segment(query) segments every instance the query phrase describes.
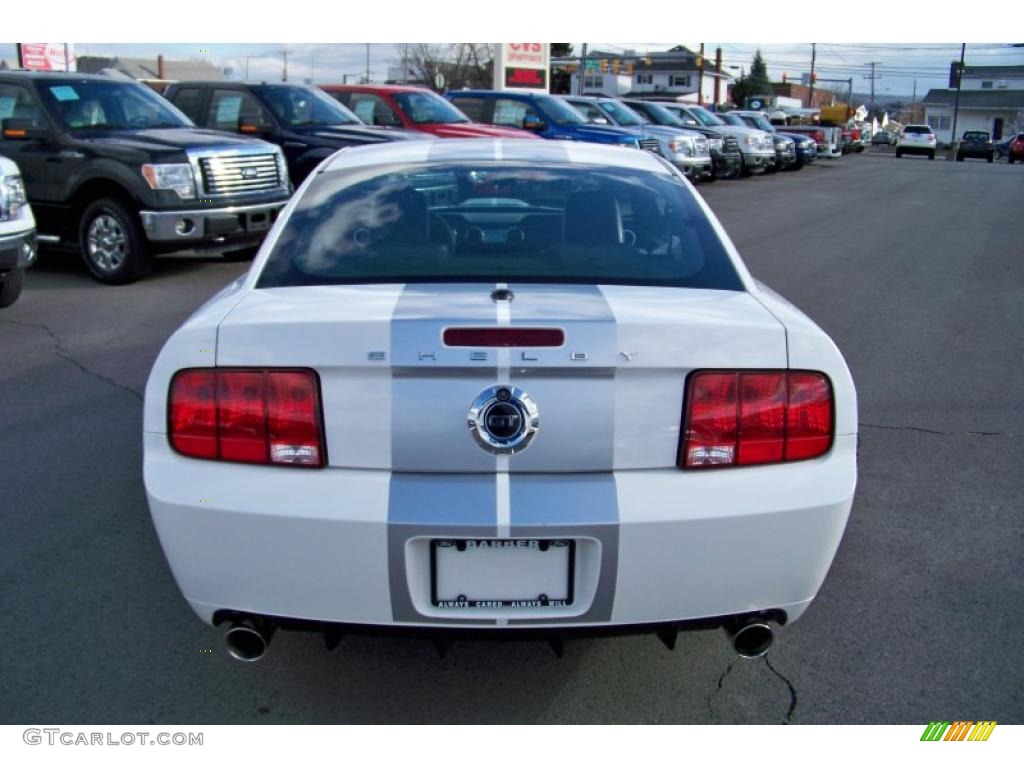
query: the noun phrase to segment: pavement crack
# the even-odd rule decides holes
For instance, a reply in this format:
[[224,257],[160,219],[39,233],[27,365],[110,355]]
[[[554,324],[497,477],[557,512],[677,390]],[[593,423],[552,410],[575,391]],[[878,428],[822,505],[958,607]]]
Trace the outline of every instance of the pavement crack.
[[713,700],[721,691],[726,678],[732,670],[737,660],[733,659],[728,665],[718,678],[716,687],[712,692],[707,695],[706,702],[709,713],[713,719],[717,716],[713,704]]
[[893,431],[910,431],[946,437],[1000,437],[1017,438],[1022,436],[1018,433],[991,431],[943,431],[907,425],[883,425],[860,422],[858,427],[863,428]]
[[0,322],[19,326],[39,329],[45,332],[53,342],[56,354],[61,358],[72,364],[82,372],[101,381],[130,394],[142,403],[144,399],[142,394],[110,377],[91,369],[74,357],[70,351],[63,344],[60,338],[47,325],[39,323],[29,323],[0,317]]
[[782,724],[790,724],[792,716],[797,705],[798,699],[796,689],[789,679],[777,670],[771,663],[767,656],[765,656],[765,663],[769,670],[785,683],[789,690],[790,696],[790,703],[784,720]]

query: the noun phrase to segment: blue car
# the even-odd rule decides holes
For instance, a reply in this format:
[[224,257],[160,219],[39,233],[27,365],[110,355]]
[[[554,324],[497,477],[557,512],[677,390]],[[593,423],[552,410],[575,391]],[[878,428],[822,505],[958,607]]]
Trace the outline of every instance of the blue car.
[[591,124],[584,115],[561,99],[544,93],[520,93],[485,90],[465,90],[446,93],[445,97],[473,121],[528,130],[544,138],[621,145],[640,148],[640,139],[637,132],[617,127]]

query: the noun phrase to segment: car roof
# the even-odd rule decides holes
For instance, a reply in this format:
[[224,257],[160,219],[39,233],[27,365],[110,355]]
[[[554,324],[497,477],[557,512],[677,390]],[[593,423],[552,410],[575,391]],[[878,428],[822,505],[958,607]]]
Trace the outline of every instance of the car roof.
[[450,91],[445,94],[452,97],[459,96],[497,96],[522,99],[531,99],[540,96],[547,96],[552,95],[547,93],[536,93],[479,89],[469,89],[465,90]]
[[138,82],[131,78],[99,74],[90,74],[73,72],[25,70],[12,69],[0,71],[0,77],[10,77],[22,79],[44,80],[49,79],[72,79],[81,81],[86,80],[108,82]]
[[333,91],[357,91],[391,93],[433,91],[424,86],[401,84],[320,84],[317,86],[324,90]]
[[449,139],[434,141],[403,142],[368,145],[344,149],[338,152],[324,169],[327,173],[376,165],[436,163],[483,162],[501,161],[534,163],[538,165],[562,163],[595,165],[670,174],[670,168],[650,152],[587,142],[528,141],[484,138],[486,139]]
[[174,81],[169,87],[179,86],[196,87],[219,87],[223,88],[240,87],[269,86],[279,86],[312,89],[314,86],[302,83],[274,82],[260,81],[235,81],[213,80],[182,80]]

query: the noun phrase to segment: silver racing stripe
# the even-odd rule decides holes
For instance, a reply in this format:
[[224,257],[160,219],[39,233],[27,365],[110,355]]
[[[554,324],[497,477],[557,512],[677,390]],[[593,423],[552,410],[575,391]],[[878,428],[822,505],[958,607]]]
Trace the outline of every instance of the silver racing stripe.
[[[429,573],[410,573],[406,558],[410,539],[421,539],[425,548],[429,538],[493,538],[497,536],[495,501],[495,479],[493,475],[439,475],[408,473],[391,473],[388,507],[388,561],[392,614],[394,621],[408,623],[449,623],[494,625],[494,619],[426,617],[416,610],[410,592],[410,583],[419,584],[421,597],[429,600]],[[421,559],[422,564],[429,569],[428,561]]]
[[[615,479],[611,471],[614,442],[614,376],[617,339],[614,315],[599,288],[593,286],[486,283],[482,284],[408,284],[397,302],[391,324],[392,464],[388,514],[388,565],[393,619],[397,622],[476,624],[545,623],[536,619],[448,617],[427,616],[416,610],[425,580],[430,577],[428,563],[416,555],[430,538],[573,538],[580,542],[576,576],[587,581],[576,594],[588,595],[589,607],[581,616],[552,618],[555,623],[610,621],[614,600],[618,558],[618,512]],[[479,449],[465,432],[465,412],[474,395],[491,385],[514,382],[537,400],[542,414],[537,444],[517,456],[495,456]],[[441,338],[445,326],[471,323],[483,326],[556,325],[566,330],[565,349],[543,349],[524,362],[515,348],[490,349],[485,361],[471,362],[469,350],[444,347]],[[493,301],[492,290],[507,287],[514,293],[512,301]],[[586,352],[585,359],[572,361],[572,351]],[[545,425],[550,425],[547,447],[543,449]]]
[[[597,583],[592,602],[585,613],[571,617],[554,619],[556,623],[594,623],[610,621],[613,609],[618,568],[619,520],[615,474],[608,472],[570,475],[513,475],[511,485],[511,503],[512,513],[510,534],[511,538],[574,539],[593,539],[600,543],[600,563],[589,571],[581,557],[577,559],[576,577],[592,578],[591,574],[596,572]],[[509,624],[542,623],[535,620],[509,619]],[[583,592],[583,585],[576,584],[576,594]]]

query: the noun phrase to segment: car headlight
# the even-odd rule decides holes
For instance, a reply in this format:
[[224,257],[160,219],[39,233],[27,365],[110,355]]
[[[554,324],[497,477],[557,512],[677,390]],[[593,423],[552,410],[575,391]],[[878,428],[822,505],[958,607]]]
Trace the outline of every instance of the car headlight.
[[196,195],[195,182],[191,165],[183,163],[181,164],[144,164],[141,168],[142,175],[153,190],[174,190],[182,200],[194,199]]
[[758,138],[749,134],[748,136],[744,137],[744,143],[747,145],[752,147],[761,144]]
[[638,138],[632,137],[624,137],[620,142],[620,146],[631,148],[640,148],[640,142]]
[[721,151],[724,146],[723,140],[720,138],[709,138],[709,148],[713,151]]
[[6,221],[17,218],[20,212],[25,205],[26,201],[25,191],[21,175],[16,175],[0,176],[0,220]]
[[694,152],[694,144],[691,138],[685,137],[677,137],[670,140],[668,144],[671,151],[675,154],[681,154],[685,156],[691,156]]

